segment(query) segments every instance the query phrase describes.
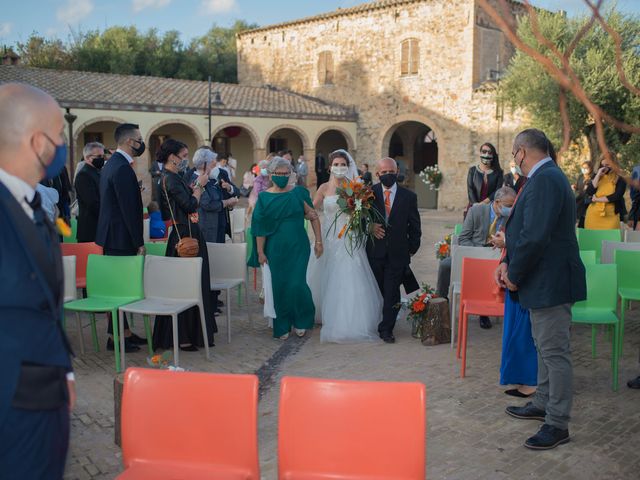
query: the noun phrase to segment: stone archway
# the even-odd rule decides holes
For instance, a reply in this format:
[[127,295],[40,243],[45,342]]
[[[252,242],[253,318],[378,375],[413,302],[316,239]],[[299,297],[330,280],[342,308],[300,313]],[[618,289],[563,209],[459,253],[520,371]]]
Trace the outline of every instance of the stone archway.
[[260,144],[257,134],[254,129],[243,123],[232,122],[218,127],[212,132],[212,148],[219,154],[232,155],[237,161],[235,180],[237,184],[242,183],[242,177],[246,171],[250,170],[251,166],[256,160],[256,150]]
[[403,185],[415,191],[418,196],[419,206],[423,208],[437,208],[437,192],[431,189],[421,181],[419,174],[425,167],[438,165],[438,146],[436,132],[427,124],[414,120],[404,120],[396,123],[388,129],[383,138],[382,155],[391,157],[397,161],[399,166],[399,179]]
[[319,132],[314,142],[316,153],[322,153],[325,158],[333,151],[340,149],[346,149],[355,159],[355,151],[353,139],[347,131],[339,127],[332,126],[324,129]]
[[291,150],[293,159],[297,159],[299,156],[304,154],[309,148],[309,140],[307,134],[296,126],[288,125],[280,125],[272,129],[266,136],[266,140],[265,145],[267,153],[276,152],[283,150]]
[[114,135],[115,130],[118,125],[126,121],[116,117],[102,116],[87,121],[77,127],[74,132],[74,150],[76,158],[72,159],[74,163],[74,171],[78,162],[82,160],[82,152],[85,144],[92,142],[99,142],[109,149],[115,149],[116,145]]

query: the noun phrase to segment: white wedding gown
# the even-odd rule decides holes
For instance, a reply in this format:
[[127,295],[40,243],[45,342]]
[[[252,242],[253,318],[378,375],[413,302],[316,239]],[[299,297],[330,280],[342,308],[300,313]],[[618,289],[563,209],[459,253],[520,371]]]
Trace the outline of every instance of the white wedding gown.
[[345,239],[339,239],[338,234],[348,218],[344,215],[332,226],[336,214],[338,210],[337,195],[324,198],[324,218],[322,224],[322,235],[324,246],[324,254],[317,260],[312,249],[307,272],[307,280],[313,295],[316,312],[316,321],[323,324],[320,335],[321,342],[348,343],[371,342],[380,341],[376,327],[381,322],[383,300],[378,286],[368,261],[365,247],[357,248],[350,254],[345,245]]

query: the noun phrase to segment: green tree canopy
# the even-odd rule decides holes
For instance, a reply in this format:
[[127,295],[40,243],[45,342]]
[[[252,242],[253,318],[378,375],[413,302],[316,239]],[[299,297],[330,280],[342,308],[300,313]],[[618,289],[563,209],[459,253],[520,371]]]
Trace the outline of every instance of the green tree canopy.
[[[606,112],[619,120],[635,125],[640,125],[640,99],[621,84],[616,67],[615,46],[613,39],[596,23],[577,45],[570,58],[570,64],[590,98]],[[501,88],[501,97],[512,106],[522,108],[530,114],[535,127],[542,129],[557,146],[562,143],[563,124],[559,111],[560,87],[538,62],[519,50],[512,60]],[[640,85],[640,21],[635,17],[610,11],[606,16],[606,22],[622,36],[623,68],[632,85]],[[542,11],[538,14],[540,32],[563,52],[588,19],[568,17],[562,14]],[[594,161],[600,153],[595,137],[593,121],[586,109],[571,93],[567,93],[568,109],[571,126],[571,141],[579,145],[586,139],[590,148],[591,157]],[[627,167],[640,162],[640,139],[638,135],[631,135],[606,126],[606,134],[609,147],[621,156],[621,163]],[[519,19],[518,34],[523,40],[549,57],[554,57],[548,47],[540,44],[535,37],[529,15]]]

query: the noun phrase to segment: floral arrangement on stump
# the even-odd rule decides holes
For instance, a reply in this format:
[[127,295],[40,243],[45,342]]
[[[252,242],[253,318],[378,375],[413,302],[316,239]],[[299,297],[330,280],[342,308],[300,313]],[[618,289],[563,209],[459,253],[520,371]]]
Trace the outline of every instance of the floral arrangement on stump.
[[406,303],[402,302],[402,308],[408,309],[407,321],[412,322],[412,336],[415,338],[422,338],[422,333],[423,323],[427,314],[427,308],[429,301],[435,298],[439,298],[434,289],[427,284],[424,284],[420,290],[411,298]]
[[161,354],[157,354],[147,358],[147,363],[150,367],[158,369],[164,369],[174,371],[184,371],[184,369],[180,367],[177,367],[171,364],[172,358],[172,352],[168,350]]
[[374,207],[375,196],[372,188],[364,184],[363,180],[359,177],[351,180],[344,180],[336,190],[338,210],[329,230],[334,229],[339,218],[345,214],[349,218],[338,234],[338,238],[346,238],[345,244],[348,251],[352,256],[354,250],[366,245],[367,241],[373,237],[373,224],[386,224],[384,217]]
[[443,178],[442,173],[437,164],[432,166],[428,166],[423,170],[419,174],[420,180],[428,186],[430,190],[438,191]]
[[451,233],[445,236],[444,240],[435,243],[435,250],[436,258],[439,260],[445,259],[451,255]]

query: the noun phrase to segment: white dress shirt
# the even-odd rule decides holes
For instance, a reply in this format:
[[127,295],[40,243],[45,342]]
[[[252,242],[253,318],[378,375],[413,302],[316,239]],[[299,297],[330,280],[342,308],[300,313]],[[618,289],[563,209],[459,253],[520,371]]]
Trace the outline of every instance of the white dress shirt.
[[21,206],[29,218],[33,219],[33,211],[29,204],[33,199],[35,195],[35,189],[23,180],[15,176],[8,173],[4,170],[0,168],[0,180],[11,193]]
[[118,148],[116,151],[123,155],[127,160],[129,164],[132,164],[133,162],[133,158],[126,152],[121,149]]

